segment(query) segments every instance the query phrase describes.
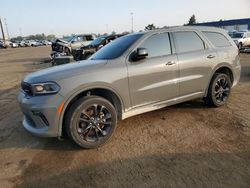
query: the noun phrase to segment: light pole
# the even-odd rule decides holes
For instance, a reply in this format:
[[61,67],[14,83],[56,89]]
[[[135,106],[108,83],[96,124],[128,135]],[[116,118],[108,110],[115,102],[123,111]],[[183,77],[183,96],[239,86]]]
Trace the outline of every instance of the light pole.
[[2,23],[1,18],[0,16],[0,24],[2,35],[3,40],[4,44],[4,46],[6,46],[6,42],[4,32]]
[[8,39],[9,41],[10,39],[8,28],[6,18],[4,18],[6,28]]
[[133,23],[134,25],[133,21],[134,23],[133,16],[133,12],[129,13],[131,14],[131,33],[135,32],[134,31],[133,26],[134,28]]

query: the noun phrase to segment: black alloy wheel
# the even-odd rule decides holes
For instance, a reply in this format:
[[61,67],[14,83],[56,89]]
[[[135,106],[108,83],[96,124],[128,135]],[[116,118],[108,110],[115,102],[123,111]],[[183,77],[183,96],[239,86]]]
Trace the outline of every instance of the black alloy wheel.
[[117,114],[115,109],[111,103],[107,100],[101,97],[95,96],[88,96],[75,102],[71,107],[69,111],[66,116],[66,130],[71,139],[75,142],[80,146],[84,148],[95,148],[107,142],[110,138],[115,130],[117,123]]
[[217,107],[225,104],[227,101],[229,97],[232,85],[231,81],[228,75],[221,73],[215,73],[215,74],[212,79],[208,90],[207,96],[205,99],[206,104]]

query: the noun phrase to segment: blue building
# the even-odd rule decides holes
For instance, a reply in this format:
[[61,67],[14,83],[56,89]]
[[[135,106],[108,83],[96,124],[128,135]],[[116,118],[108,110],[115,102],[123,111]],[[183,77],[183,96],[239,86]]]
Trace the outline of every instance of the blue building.
[[250,30],[250,18],[247,18],[243,19],[239,19],[227,20],[223,20],[212,22],[198,23],[194,25],[211,26],[223,28],[226,30],[231,31],[235,30],[239,31]]

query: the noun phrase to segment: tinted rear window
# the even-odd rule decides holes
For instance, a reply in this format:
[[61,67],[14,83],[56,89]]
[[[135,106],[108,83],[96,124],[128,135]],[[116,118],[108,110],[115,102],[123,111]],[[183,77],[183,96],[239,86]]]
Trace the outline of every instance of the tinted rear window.
[[144,34],[138,33],[140,34],[127,35],[117,39],[105,46],[95,53],[91,58],[92,59],[114,59],[119,57],[135,42]]
[[229,41],[223,34],[215,32],[210,32],[204,31],[203,34],[211,41],[214,46],[219,47],[226,47],[231,46],[230,42]]
[[205,47],[204,43],[199,36],[198,36],[196,32],[190,31],[181,31],[179,32],[175,32],[174,35],[176,46],[177,44],[178,53],[190,52],[194,51],[203,50]]

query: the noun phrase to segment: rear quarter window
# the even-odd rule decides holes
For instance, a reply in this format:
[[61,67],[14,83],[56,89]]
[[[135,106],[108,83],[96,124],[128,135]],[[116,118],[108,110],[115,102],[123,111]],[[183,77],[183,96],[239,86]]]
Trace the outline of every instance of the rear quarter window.
[[219,47],[227,47],[231,46],[231,43],[229,41],[222,33],[212,32],[203,31],[202,33],[203,33],[214,46]]

